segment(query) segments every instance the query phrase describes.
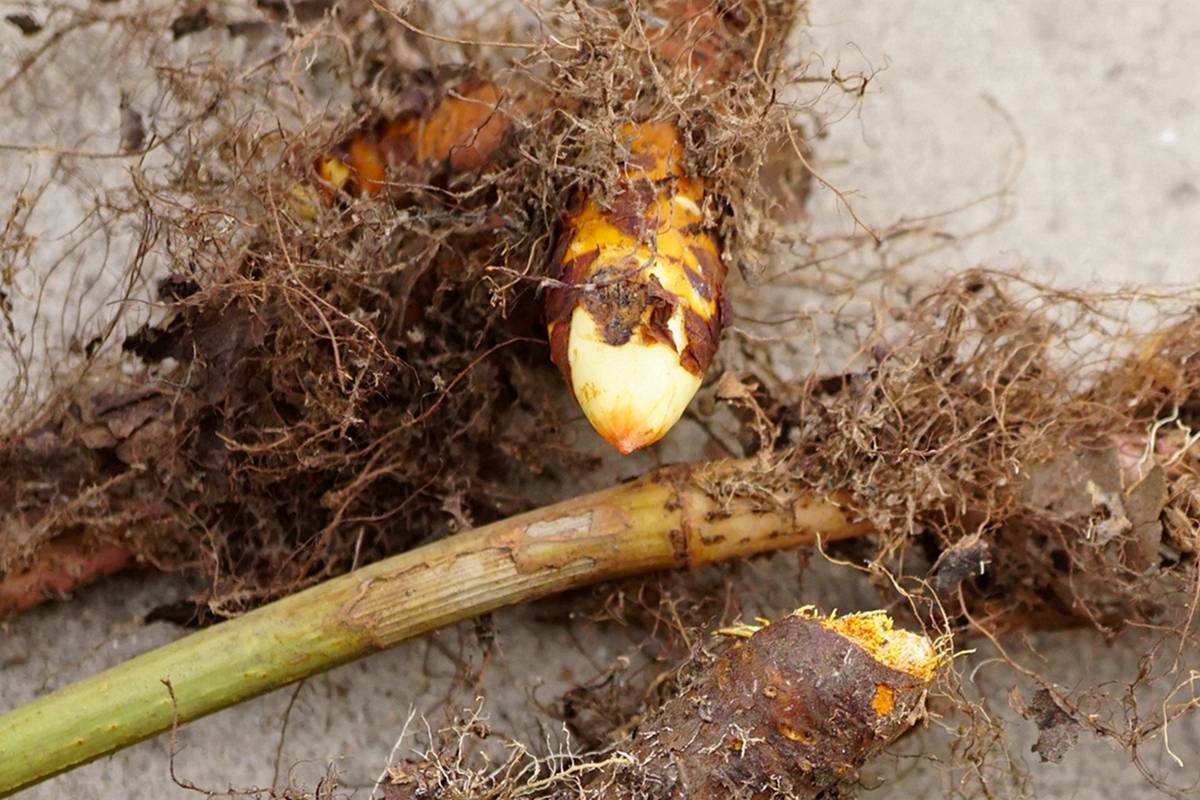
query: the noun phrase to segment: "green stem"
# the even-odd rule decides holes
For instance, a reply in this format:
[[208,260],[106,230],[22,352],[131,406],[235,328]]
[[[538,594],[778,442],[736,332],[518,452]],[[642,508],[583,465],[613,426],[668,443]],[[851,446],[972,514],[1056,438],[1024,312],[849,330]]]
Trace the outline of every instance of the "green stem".
[[767,510],[747,499],[717,504],[712,489],[737,478],[744,464],[721,462],[701,468],[667,468],[631,482],[466,532],[367,566],[130,660],[0,716],[0,797],[192,720],[429,631],[495,609],[614,577],[707,563],[827,539],[859,535],[870,530],[864,523],[852,521],[835,501],[801,496]]

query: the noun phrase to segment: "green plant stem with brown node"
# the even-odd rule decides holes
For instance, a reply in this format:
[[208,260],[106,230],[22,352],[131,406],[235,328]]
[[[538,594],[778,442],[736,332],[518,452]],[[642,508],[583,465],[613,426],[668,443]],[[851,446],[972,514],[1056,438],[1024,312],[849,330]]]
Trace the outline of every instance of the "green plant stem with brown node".
[[753,462],[725,461],[698,467],[668,467],[633,481],[465,532],[372,564],[135,658],[0,716],[0,797],[184,723],[455,622],[500,608],[605,580],[666,569],[685,568],[799,545],[865,534],[871,526],[854,518],[837,499],[803,494],[766,501],[740,497],[733,491]]

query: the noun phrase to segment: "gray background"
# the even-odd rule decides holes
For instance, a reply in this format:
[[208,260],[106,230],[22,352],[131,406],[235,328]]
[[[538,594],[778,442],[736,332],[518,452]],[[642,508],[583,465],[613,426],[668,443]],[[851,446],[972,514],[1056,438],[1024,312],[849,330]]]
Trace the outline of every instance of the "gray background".
[[[929,258],[929,267],[949,271],[980,264],[1019,268],[1057,285],[1108,287],[1132,283],[1197,283],[1193,259],[1200,243],[1200,96],[1194,85],[1200,65],[1200,4],[1188,0],[955,2],[951,0],[814,0],[810,45],[844,70],[881,68],[861,108],[849,104],[818,149],[822,174],[853,196],[856,212],[876,226],[969,204],[996,190],[1019,168],[1007,199],[982,202],[946,221],[949,230],[964,232],[1002,215],[1000,225]],[[479,665],[470,627],[464,625],[307,681],[292,712],[280,761],[298,782],[309,783],[334,761],[349,787],[370,786],[410,713],[441,709],[449,691],[458,703],[470,703],[470,692],[456,686],[454,655],[464,653]],[[162,624],[141,628],[136,621],[148,608],[186,592],[169,578],[138,576],[111,581],[68,604],[44,608],[6,625],[0,633],[0,710],[14,707],[54,687],[174,638],[178,632]],[[486,669],[487,711],[497,727],[523,727],[530,699],[551,702],[569,681],[593,674],[629,646],[622,635],[581,622],[564,623],[552,603],[497,615],[500,648]],[[958,661],[958,671],[993,698],[993,712],[1010,719],[1011,753],[1031,768],[1029,792],[1051,798],[1157,796],[1119,748],[1087,737],[1060,765],[1040,766],[1028,753],[1033,727],[1004,711],[1013,677],[982,652]],[[179,774],[210,789],[271,783],[281,720],[293,692],[287,689],[192,724],[180,733]],[[172,785],[167,772],[167,741],[160,737],[47,783],[23,795],[30,798],[165,798],[192,794]],[[1064,683],[1133,675],[1143,645],[1130,636],[1109,645],[1088,634],[1075,632],[1034,637],[1046,660],[1041,666]],[[964,785],[932,759],[884,758],[875,771],[887,780],[874,797],[939,796]],[[1192,718],[1171,728],[1171,745],[1186,767],[1171,768],[1160,739],[1146,744],[1146,760],[1180,785],[1194,780],[1200,763],[1200,723]],[[845,609],[869,603],[870,595],[850,587],[848,576],[828,569],[805,579],[798,597]],[[742,567],[781,592],[755,601],[774,614],[797,597],[790,557]],[[853,223],[830,193],[821,190],[812,207],[823,230],[848,233]],[[937,723],[897,749],[946,757]],[[40,168],[37,157],[0,153],[5,177]],[[613,466],[615,477],[638,472],[649,458]]]

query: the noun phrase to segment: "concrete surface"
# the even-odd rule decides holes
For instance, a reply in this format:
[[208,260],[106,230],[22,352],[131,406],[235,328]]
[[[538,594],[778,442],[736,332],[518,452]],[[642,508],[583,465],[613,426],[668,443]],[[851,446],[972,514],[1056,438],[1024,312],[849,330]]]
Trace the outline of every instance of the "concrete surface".
[[[819,146],[823,174],[841,188],[856,190],[855,210],[873,225],[958,207],[990,194],[1021,161],[1004,224],[930,258],[930,266],[951,270],[979,263],[1022,268],[1059,285],[1197,283],[1195,258],[1200,249],[1200,99],[1193,80],[1200,66],[1200,6],[1192,0],[1143,0],[1137,3],[1025,0],[1002,3],[942,0],[813,0],[811,43],[844,70],[883,66],[860,110],[851,108]],[[476,667],[482,662],[470,626],[462,626],[309,680],[297,696],[280,754],[283,777],[309,786],[332,760],[343,775],[347,794],[364,798],[411,710],[435,712],[449,696],[460,705],[470,704],[474,687],[462,685],[452,656],[463,653]],[[166,578],[127,577],[85,593],[80,602],[38,610],[0,631],[0,711],[175,637],[179,633],[163,625],[140,627],[135,622],[143,611],[186,590]],[[570,679],[588,676],[629,647],[621,635],[580,620],[562,620],[554,603],[496,615],[500,647],[483,675],[495,727],[527,727],[531,699],[549,703]],[[961,661],[960,673],[990,698],[992,714],[1009,722],[1012,756],[1031,770],[1029,792],[1045,798],[1158,797],[1126,755],[1107,743],[1086,738],[1060,765],[1039,765],[1029,751],[1033,728],[1005,711],[1013,677],[982,651]],[[293,692],[287,689],[190,725],[180,733],[179,775],[210,789],[271,784],[282,719]],[[160,737],[47,783],[24,794],[24,798],[168,798],[193,795],[171,783],[167,770],[168,740]],[[1108,645],[1085,633],[1035,636],[1048,668],[1066,684],[1128,677],[1136,672],[1144,646],[1133,636]],[[796,586],[792,556],[741,567],[748,584],[771,589],[752,605],[774,614],[804,600],[847,609],[868,603],[870,595],[832,567]],[[948,796],[972,787],[940,767],[945,738],[936,722],[873,771],[887,781],[871,797]],[[1174,766],[1160,738],[1146,744],[1145,760],[1179,786],[1193,784],[1200,769],[1200,723],[1194,715],[1171,729],[1170,746],[1185,766]],[[824,230],[848,231],[851,221],[828,192],[821,192],[814,206]],[[991,201],[952,217],[945,225],[961,232],[992,218],[1001,206]],[[1020,639],[1007,645],[1023,653]]]

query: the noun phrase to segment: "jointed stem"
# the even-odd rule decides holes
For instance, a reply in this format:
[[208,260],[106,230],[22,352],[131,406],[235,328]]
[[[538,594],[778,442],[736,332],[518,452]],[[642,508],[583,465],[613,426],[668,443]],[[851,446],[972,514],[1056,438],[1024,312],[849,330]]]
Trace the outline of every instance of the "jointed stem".
[[[145,654],[0,716],[0,797],[171,728],[174,720],[189,721],[421,634],[488,611],[615,577],[704,564],[807,543],[863,534],[870,526],[852,520],[835,501],[803,496],[792,498],[789,508],[766,510],[746,499],[720,505],[701,487],[735,479],[744,464],[719,461],[700,470],[670,467],[631,482],[465,532],[376,563]],[[174,689],[174,703],[163,681]]]

